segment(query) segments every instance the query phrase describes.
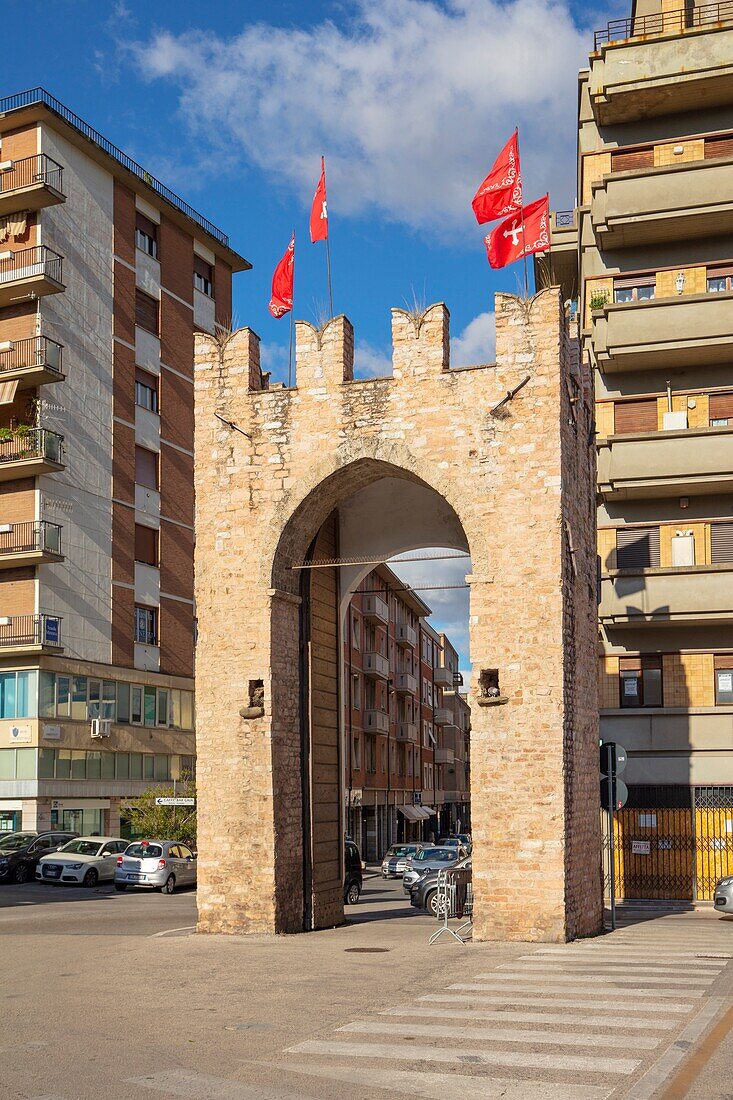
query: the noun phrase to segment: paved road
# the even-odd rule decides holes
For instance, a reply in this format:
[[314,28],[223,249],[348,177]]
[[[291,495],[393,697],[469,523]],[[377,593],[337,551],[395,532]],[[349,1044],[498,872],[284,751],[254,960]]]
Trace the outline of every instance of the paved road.
[[[177,1097],[199,1100],[397,1100],[419,1097],[454,1100],[502,1096],[508,1100],[591,1100],[691,1096],[730,1098],[733,1089],[717,1090],[720,1074],[700,1093],[696,1081],[709,1078],[709,1066],[730,1057],[724,1014],[733,1003],[733,925],[708,912],[673,916],[621,928],[611,936],[567,946],[478,944],[465,947],[443,938],[432,948],[426,942],[436,922],[411,910],[397,884],[368,879],[363,903],[348,910],[354,924],[334,930],[300,937],[208,937],[192,935],[196,899],[191,892],[171,896],[39,886],[0,887],[0,955],[2,959],[3,1031],[0,1040],[1,1100],[125,1100]],[[669,1095],[681,1070],[689,1076]]]

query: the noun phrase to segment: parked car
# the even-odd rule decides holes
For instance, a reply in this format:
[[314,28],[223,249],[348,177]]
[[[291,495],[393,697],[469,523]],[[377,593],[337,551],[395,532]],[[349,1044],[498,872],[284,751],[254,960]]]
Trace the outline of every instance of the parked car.
[[714,891],[714,909],[721,913],[733,913],[733,876],[727,876],[720,879],[716,884]]
[[408,858],[412,857],[425,845],[417,842],[392,845],[385,854],[381,866],[381,873],[384,878],[393,877],[401,877],[407,865]]
[[359,901],[363,883],[362,863],[359,849],[353,841],[347,840],[345,844],[345,868],[344,891],[344,903],[355,904]]
[[[428,872],[414,883],[410,892],[411,905],[416,908],[426,910],[433,916],[438,916],[438,896],[437,891],[439,870],[434,870]],[[471,869],[472,863],[470,856],[458,861],[452,866],[456,869]]]
[[38,860],[43,856],[56,850],[70,840],[78,836],[76,832],[64,831],[56,831],[42,832],[28,831],[14,833],[0,839],[0,881],[10,881],[21,884],[33,877]]
[[55,852],[41,857],[36,867],[35,876],[37,880],[47,883],[61,882],[81,884],[92,889],[100,881],[109,881],[114,879],[117,857],[121,853],[128,847],[129,841],[120,838],[94,837],[76,838],[65,844]]
[[170,895],[177,886],[196,884],[197,860],[192,851],[184,844],[170,840],[144,840],[128,844],[123,854],[117,857],[114,878],[115,889],[121,893],[129,887],[140,887],[159,890]]
[[406,893],[410,893],[413,884],[429,871],[446,868],[453,865],[468,854],[462,847],[435,846],[421,849],[415,856],[410,858],[409,863],[403,874],[403,888]]

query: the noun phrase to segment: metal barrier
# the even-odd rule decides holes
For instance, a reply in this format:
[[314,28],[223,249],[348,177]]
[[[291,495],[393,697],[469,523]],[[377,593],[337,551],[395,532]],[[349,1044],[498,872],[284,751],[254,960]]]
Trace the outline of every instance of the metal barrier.
[[[466,943],[466,935],[472,928],[473,900],[472,875],[469,869],[451,869],[438,872],[436,915],[442,926],[429,938],[429,946],[434,943],[446,932],[461,944]],[[457,919],[462,921],[458,928],[451,928],[448,921]]]

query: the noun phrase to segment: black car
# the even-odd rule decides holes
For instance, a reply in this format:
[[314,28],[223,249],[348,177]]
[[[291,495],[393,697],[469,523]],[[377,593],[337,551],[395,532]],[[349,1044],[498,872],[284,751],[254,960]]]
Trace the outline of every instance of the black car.
[[363,881],[362,870],[362,863],[358,847],[353,841],[347,840],[345,844],[345,869],[344,892],[344,903],[355,904],[359,901]]
[[41,833],[26,831],[13,833],[0,839],[0,882],[13,882],[21,884],[34,877],[36,864],[41,857],[56,850],[68,841],[78,837],[78,833],[66,831],[51,831]]
[[[411,905],[416,908],[428,911],[430,915],[437,916],[437,900],[438,870],[431,870],[413,884],[410,893]],[[471,870],[472,862],[469,856],[452,865],[451,869],[462,869]]]

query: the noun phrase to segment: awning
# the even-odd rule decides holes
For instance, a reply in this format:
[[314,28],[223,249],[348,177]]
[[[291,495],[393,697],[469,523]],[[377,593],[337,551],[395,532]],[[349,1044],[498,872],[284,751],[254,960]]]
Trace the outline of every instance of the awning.
[[419,808],[407,805],[397,807],[398,811],[402,813],[404,817],[413,822],[418,821],[423,819],[423,815],[417,812]]
[[426,816],[428,817],[437,815],[437,811],[432,807],[428,805],[423,805],[421,808],[426,812]]

